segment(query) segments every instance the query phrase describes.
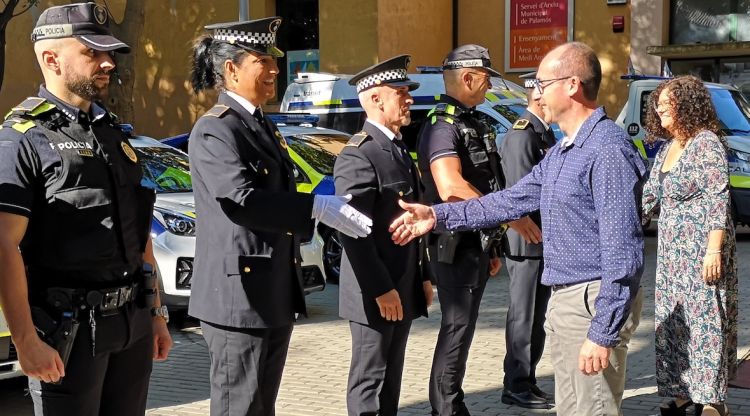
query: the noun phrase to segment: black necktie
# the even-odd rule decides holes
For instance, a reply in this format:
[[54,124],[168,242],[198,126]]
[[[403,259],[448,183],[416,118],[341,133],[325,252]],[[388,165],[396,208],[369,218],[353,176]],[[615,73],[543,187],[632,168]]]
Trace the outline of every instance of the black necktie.
[[253,116],[256,120],[261,126],[265,127],[265,125],[263,115],[260,108],[258,107],[254,110]]

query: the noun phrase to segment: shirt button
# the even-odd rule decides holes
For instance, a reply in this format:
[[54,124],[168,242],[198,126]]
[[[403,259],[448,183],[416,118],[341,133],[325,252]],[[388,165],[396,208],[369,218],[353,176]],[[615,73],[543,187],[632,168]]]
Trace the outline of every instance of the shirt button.
[[292,232],[287,232],[286,234],[290,236],[294,235],[293,234]]
[[404,194],[404,192],[403,191],[399,191],[399,196],[403,196]]
[[251,271],[251,267],[247,266],[245,266],[243,270],[246,273],[250,273]]

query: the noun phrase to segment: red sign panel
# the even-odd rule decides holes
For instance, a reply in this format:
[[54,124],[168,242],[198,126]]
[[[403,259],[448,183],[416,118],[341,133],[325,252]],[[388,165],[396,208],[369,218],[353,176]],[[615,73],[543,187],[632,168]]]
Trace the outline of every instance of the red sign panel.
[[511,71],[531,70],[536,68],[546,53],[554,47],[567,41],[571,24],[571,9],[573,0],[507,0],[506,35],[506,70]]

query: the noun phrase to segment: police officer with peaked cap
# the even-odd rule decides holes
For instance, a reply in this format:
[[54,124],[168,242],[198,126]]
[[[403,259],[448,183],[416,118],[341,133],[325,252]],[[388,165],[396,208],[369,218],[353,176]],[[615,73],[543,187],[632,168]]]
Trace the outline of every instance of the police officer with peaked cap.
[[30,97],[12,109],[0,128],[0,303],[8,323],[23,371],[29,376],[29,387],[36,415],[131,415],[144,413],[153,359],[165,359],[171,346],[164,308],[158,308],[158,292],[152,271],[154,262],[149,232],[155,193],[140,185],[142,174],[138,157],[115,118],[102,104],[115,65],[113,52],[128,53],[129,47],[109,32],[107,9],[92,2],[51,7],[42,12],[31,36],[45,82],[35,97]]
[[343,252],[339,290],[339,315],[349,320],[352,339],[352,353],[347,390],[347,407],[349,416],[379,415],[388,416],[397,414],[406,344],[412,320],[425,315],[433,295],[432,285],[421,267],[421,249],[418,240],[401,247],[391,241],[388,225],[401,213],[398,200],[418,201],[421,192],[418,172],[401,138],[399,128],[410,123],[409,107],[414,102],[409,93],[420,85],[407,77],[409,55],[400,55],[362,70],[348,82],[356,88],[367,117],[361,132],[354,135],[338,156],[334,168],[336,195],[352,195],[352,205],[373,219],[372,235],[362,239],[342,238]]
[[[474,198],[501,189],[503,183],[493,130],[475,113],[475,106],[484,102],[491,75],[501,75],[492,68],[488,50],[480,45],[469,44],[458,47],[449,53],[443,63],[443,75],[446,91],[424,121],[418,137],[418,162],[425,188],[423,201],[428,204]],[[497,274],[501,266],[496,250],[499,246],[500,229],[480,231],[431,233],[428,237],[429,265],[437,283],[442,314],[440,330],[435,348],[429,384],[429,395],[433,415],[468,415],[469,411],[465,405],[462,384],[482,296],[488,277]]]
[[[506,354],[504,360],[504,387],[501,402],[527,408],[546,408],[554,405],[554,395],[542,391],[536,384],[535,371],[544,349],[545,339],[544,322],[551,287],[540,284],[544,265],[541,238],[541,212],[536,211],[521,219],[523,226],[509,229],[503,238],[503,249],[510,278],[510,293],[506,324]],[[505,135],[500,151],[506,186],[512,186],[531,171],[544,157],[548,149],[555,145],[555,137],[544,117],[541,105],[531,97],[535,84],[536,72],[521,75],[527,92],[528,105],[525,112],[514,123],[511,130]]]
[[297,193],[292,162],[287,151],[287,144],[273,123],[263,115],[262,106],[275,95],[278,70],[276,58],[284,55],[274,43],[282,19],[273,17],[252,21],[215,24],[206,27],[211,33],[198,39],[193,50],[192,84],[195,90],[216,89],[220,92],[217,104],[196,121],[188,141],[197,220],[196,254],[189,313],[199,319],[208,346],[211,363],[211,415],[272,415],[286,357],[296,313],[306,315],[301,268],[300,243],[311,237],[316,219],[354,238],[367,236],[372,221],[346,204],[350,197],[323,196]]

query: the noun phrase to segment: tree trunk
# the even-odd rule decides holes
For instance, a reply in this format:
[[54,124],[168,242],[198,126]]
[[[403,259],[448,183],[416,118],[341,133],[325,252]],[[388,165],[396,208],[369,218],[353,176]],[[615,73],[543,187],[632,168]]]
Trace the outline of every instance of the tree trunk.
[[6,45],[6,29],[9,22],[12,18],[16,7],[20,0],[9,0],[4,8],[0,13],[0,92],[2,89],[4,74],[4,70],[6,51],[5,49]]
[[109,24],[116,37],[130,46],[132,51],[128,54],[116,54],[117,70],[119,77],[113,77],[109,90],[109,98],[107,102],[109,110],[117,114],[121,123],[136,123],[135,116],[134,90],[136,86],[135,63],[140,51],[140,30],[145,22],[145,0],[127,0],[123,21],[118,24]]

